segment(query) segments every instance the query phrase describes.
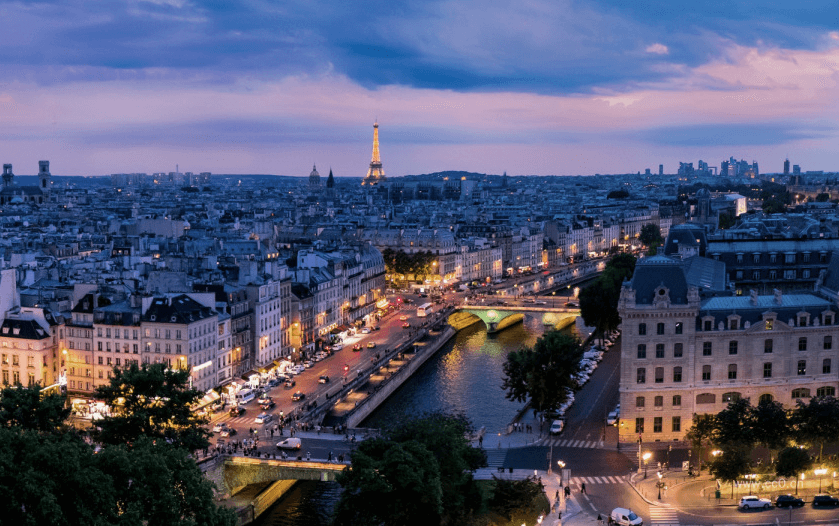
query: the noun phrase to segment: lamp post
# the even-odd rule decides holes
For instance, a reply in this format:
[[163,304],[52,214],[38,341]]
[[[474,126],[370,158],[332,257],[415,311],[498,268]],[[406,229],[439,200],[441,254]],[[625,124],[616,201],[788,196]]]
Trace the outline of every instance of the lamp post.
[[658,480],[657,484],[658,490],[658,500],[661,500],[661,488],[663,484],[662,481],[663,474],[659,471],[657,473]]
[[560,484],[562,487],[563,483],[562,479],[563,475],[563,469],[566,465],[566,463],[562,460],[558,460],[557,463],[559,468],[560,474]]
[[819,491],[817,492],[821,493],[822,483],[822,476],[827,473],[827,469],[821,468],[816,470],[815,469],[814,473],[819,476]]
[[642,457],[644,466],[644,479],[648,478],[647,477],[647,464],[652,455],[650,452],[645,452]]

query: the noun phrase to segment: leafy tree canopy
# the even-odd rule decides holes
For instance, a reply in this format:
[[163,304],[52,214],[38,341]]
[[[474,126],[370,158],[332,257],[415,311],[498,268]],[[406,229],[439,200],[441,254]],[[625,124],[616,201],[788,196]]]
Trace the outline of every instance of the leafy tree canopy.
[[30,387],[17,386],[4,388],[0,394],[0,425],[44,432],[53,432],[63,428],[65,420],[69,416],[70,410],[66,408],[66,396],[62,394],[52,394],[45,395],[38,383]]
[[190,409],[201,399],[201,392],[188,387],[189,374],[186,370],[169,370],[165,364],[133,364],[125,369],[114,368],[110,384],[97,387],[97,396],[102,399],[110,406],[112,415],[97,422],[100,430],[98,437],[105,444],[133,444],[142,436],[162,440],[191,451],[208,447],[209,432],[202,426],[208,421]]
[[567,397],[566,387],[572,389],[577,386],[572,376],[579,372],[579,363],[583,353],[579,340],[558,331],[551,331],[538,338],[533,348],[526,348],[508,353],[504,366],[504,378],[502,386],[508,399],[520,402],[529,401],[534,409],[541,412],[555,409],[561,405]]

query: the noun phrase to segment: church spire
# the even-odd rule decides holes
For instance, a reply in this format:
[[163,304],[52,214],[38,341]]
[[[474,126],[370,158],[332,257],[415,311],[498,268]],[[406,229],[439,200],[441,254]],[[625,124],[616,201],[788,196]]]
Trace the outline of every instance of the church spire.
[[378,126],[377,121],[374,125],[374,128],[372,159],[367,174],[362,184],[366,184],[373,185],[386,179],[379,153]]

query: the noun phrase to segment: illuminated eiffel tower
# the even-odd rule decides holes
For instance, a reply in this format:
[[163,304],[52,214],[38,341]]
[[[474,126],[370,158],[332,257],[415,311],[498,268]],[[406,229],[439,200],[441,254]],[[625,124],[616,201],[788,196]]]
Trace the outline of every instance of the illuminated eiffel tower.
[[374,125],[374,131],[372,157],[371,163],[366,176],[362,182],[362,185],[373,185],[386,180],[385,174],[382,165],[379,152],[378,129],[378,124],[377,121]]

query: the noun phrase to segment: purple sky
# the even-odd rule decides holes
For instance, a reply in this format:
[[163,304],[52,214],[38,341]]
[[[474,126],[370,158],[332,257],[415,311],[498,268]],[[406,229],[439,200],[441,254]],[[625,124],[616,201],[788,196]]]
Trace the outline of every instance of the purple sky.
[[821,0],[806,3],[776,0],[683,2],[671,0],[396,1],[336,2],[237,0],[222,4],[169,0],[104,1],[0,2],[0,125],[0,162],[13,164],[17,174],[35,174],[39,159],[50,159],[52,173],[89,175],[130,172],[180,171],[307,175],[315,162],[323,175],[332,167],[336,176],[364,176],[370,161],[373,121],[379,119],[382,163],[388,176],[450,170],[519,174],[580,174],[633,172],[662,165],[672,174],[680,162],[703,160],[714,166],[731,156],[758,161],[763,172],[781,171],[785,156],[804,170],[838,170],[839,3]]

